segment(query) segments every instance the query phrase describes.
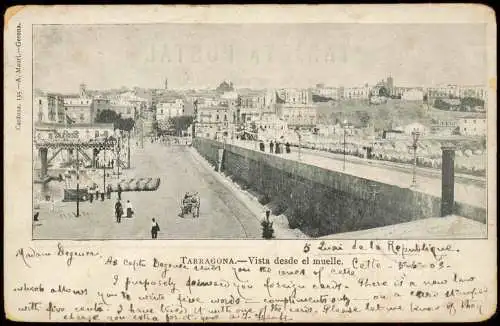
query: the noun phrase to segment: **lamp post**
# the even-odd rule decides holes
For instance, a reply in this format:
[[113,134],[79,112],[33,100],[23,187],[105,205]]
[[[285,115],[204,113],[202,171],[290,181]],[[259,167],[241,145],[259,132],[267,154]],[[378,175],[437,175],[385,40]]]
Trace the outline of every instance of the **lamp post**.
[[79,149],[80,148],[76,147],[76,167],[77,185],[76,192],[77,192],[76,211],[76,217],[79,217],[79,203],[80,199],[79,188]]
[[298,153],[298,159],[300,162],[301,158],[301,135],[299,131],[299,128],[296,128],[295,131],[298,137],[299,144]]
[[[106,164],[107,166],[106,157],[106,145],[105,147],[104,145],[103,152],[103,191],[105,191],[106,187]],[[105,143],[105,145],[108,140],[106,138]]]
[[346,120],[345,119],[343,125],[344,123],[343,129],[344,133],[343,134],[343,169],[345,172],[346,164],[346,132],[348,125],[348,121]]
[[413,173],[412,178],[412,182],[411,187],[415,187],[417,186],[416,179],[416,174],[417,158],[416,153],[418,145],[419,135],[420,137],[420,132],[418,131],[413,131],[412,134],[413,143],[412,145],[414,157]]
[[127,146],[128,146],[127,149],[127,167],[129,170],[131,166],[130,161],[130,130],[128,131]]
[[121,137],[119,137],[117,143],[117,174],[118,180],[120,176],[120,157],[121,141]]

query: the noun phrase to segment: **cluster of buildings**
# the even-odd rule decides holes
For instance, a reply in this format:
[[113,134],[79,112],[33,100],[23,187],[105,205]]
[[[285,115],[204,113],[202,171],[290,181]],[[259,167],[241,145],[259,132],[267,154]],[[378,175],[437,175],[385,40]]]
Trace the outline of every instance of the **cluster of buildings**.
[[103,110],[112,110],[121,115],[122,118],[135,118],[140,111],[148,108],[148,99],[136,96],[133,92],[127,92],[119,94],[109,94],[105,95],[92,92],[87,89],[85,84],[81,84],[80,89],[78,94],[40,93],[36,94],[33,98],[33,110],[35,121],[43,123],[65,123],[90,124],[94,123],[97,114]]
[[[391,97],[400,98],[405,101],[423,101],[424,97],[433,98],[442,98],[448,101],[456,101],[464,97],[473,97],[484,100],[487,92],[483,87],[450,85],[431,87],[416,87],[412,88],[395,86],[394,79],[390,76],[373,86],[365,85],[358,87],[326,87],[322,84],[318,84],[314,87],[305,89],[290,88],[257,90],[253,89],[234,89],[231,83],[226,83],[217,89],[172,91],[168,89],[166,80],[164,89],[142,90],[138,89],[115,92],[103,92],[89,91],[85,84],[81,84],[78,94],[60,94],[52,93],[36,94],[33,99],[34,119],[39,122],[92,124],[100,110],[113,110],[124,118],[141,119],[141,125],[148,133],[153,132],[154,120],[159,129],[167,129],[171,118],[195,114],[196,136],[213,138],[222,135],[235,137],[242,133],[259,133],[259,137],[267,135],[273,138],[277,138],[288,130],[300,128],[311,129],[318,127],[318,102],[350,100],[369,100],[374,97]],[[482,134],[486,123],[477,117],[470,124],[468,119],[432,126],[437,129],[458,128],[462,134]],[[317,96],[323,98],[318,101]]]
[[312,91],[314,94],[334,100],[344,100],[353,99],[368,100],[372,97],[383,96],[398,98],[408,101],[423,101],[426,95],[429,99],[444,98],[454,98],[458,99],[468,97],[473,97],[478,99],[485,100],[487,96],[487,90],[482,86],[475,85],[469,86],[463,85],[451,84],[423,87],[404,87],[396,86],[393,77],[389,76],[385,80],[381,80],[373,86],[366,85],[357,87],[327,87],[323,84],[317,84]]

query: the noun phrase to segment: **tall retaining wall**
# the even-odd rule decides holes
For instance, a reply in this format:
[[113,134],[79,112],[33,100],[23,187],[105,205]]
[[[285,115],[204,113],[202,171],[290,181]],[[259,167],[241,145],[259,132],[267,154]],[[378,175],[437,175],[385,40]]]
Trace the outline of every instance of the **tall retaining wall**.
[[[291,229],[297,227],[310,236],[321,236],[334,233],[354,231],[400,223],[422,218],[440,216],[441,199],[424,193],[326,169],[283,158],[279,156],[222,143],[212,140],[196,138],[192,145],[213,166],[217,167],[219,149],[225,148],[222,166],[222,170],[236,182],[245,188],[249,188],[260,195],[259,201],[272,207],[273,214],[284,213],[288,218]],[[455,206],[456,214],[474,219],[486,223],[486,210],[460,203]]]

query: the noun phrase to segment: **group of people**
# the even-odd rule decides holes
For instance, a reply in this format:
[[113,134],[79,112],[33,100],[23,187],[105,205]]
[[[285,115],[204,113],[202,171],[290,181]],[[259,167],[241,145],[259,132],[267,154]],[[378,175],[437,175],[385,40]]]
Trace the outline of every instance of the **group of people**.
[[[281,154],[283,153],[283,144],[278,142],[279,141],[274,141],[273,143],[272,139],[269,143],[269,151],[270,153]],[[290,153],[291,151],[289,142],[286,142],[284,145],[286,153]],[[259,147],[260,145],[260,151],[265,152],[265,147],[266,147],[263,141],[260,141]]]
[[[117,223],[121,223],[122,216],[124,215],[124,212],[126,212],[126,217],[128,218],[132,218],[135,212],[134,212],[132,204],[129,199],[126,201],[125,206],[125,211],[121,200],[121,188],[119,188],[117,201],[116,202],[114,207],[114,211]],[[158,223],[153,217],[152,222],[151,231],[151,235],[152,239],[157,239],[158,233],[160,230],[160,228]]]
[[[121,202],[120,198],[118,198],[116,203],[115,204],[115,211],[116,221],[117,223],[121,223],[121,219],[124,213],[123,206]],[[128,199],[126,203],[125,202],[126,216],[128,218],[132,218],[134,213],[132,203]]]
[[89,187],[88,186],[89,202],[92,203],[95,197],[96,202],[97,201],[98,201],[100,197],[101,201],[104,201],[105,197],[108,199],[111,199],[111,195],[112,189],[110,184],[108,184],[105,190],[106,191],[101,191],[99,184],[95,183],[93,186]]

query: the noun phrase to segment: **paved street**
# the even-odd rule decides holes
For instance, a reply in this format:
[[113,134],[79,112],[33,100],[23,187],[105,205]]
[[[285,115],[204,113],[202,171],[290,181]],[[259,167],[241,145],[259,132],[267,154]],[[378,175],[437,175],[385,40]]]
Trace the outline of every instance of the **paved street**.
[[[40,207],[40,222],[35,222],[33,233],[35,239],[150,239],[151,219],[156,217],[161,228],[157,239],[224,239],[261,238],[261,230],[259,218],[254,214],[224,185],[218,180],[205,164],[195,159],[187,147],[181,146],[170,146],[147,142],[144,149],[132,148],[132,169],[124,171],[127,178],[138,177],[161,177],[161,183],[158,191],[148,192],[123,192],[122,202],[131,201],[136,213],[132,219],[123,218],[120,224],[116,223],[114,215],[114,204],[116,200],[116,193],[112,193],[112,200],[86,202],[80,204],[81,217],[75,218],[76,202],[65,203],[56,202],[53,212],[47,202]],[[184,193],[198,191],[201,199],[200,217],[195,219],[190,216],[179,218],[180,203]]]
[[[376,165],[370,165],[362,159],[354,157],[347,157],[346,169],[343,172],[343,156],[341,155],[310,150],[306,149],[301,151],[300,160],[305,163],[317,166],[323,168],[377,181],[397,186],[403,188],[407,188],[411,185],[412,175],[411,169],[406,171],[398,167],[392,167],[388,164],[384,162],[386,166],[378,164]],[[467,183],[456,180],[455,185],[455,200],[479,207],[486,207],[486,188],[479,186],[475,180]],[[417,171],[417,191],[441,197],[441,178],[440,174],[434,176],[420,173],[421,169]],[[288,154],[280,154],[284,159],[299,160],[298,148],[292,146],[292,153]],[[234,141],[235,145],[257,150],[257,146],[255,142],[241,141]],[[266,151],[270,150],[266,143]]]

